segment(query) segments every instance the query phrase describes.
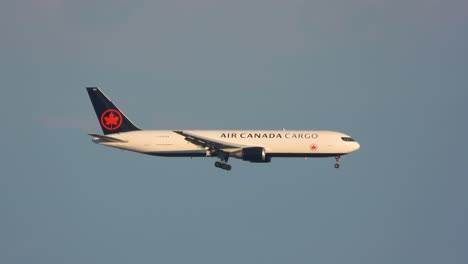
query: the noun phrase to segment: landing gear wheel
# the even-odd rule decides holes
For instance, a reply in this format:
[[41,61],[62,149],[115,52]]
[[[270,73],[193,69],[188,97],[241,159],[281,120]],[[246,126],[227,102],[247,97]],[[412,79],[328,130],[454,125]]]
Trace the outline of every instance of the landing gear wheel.
[[216,161],[214,164],[215,167],[225,170],[229,170],[228,171],[232,169],[231,165],[228,164],[221,161]]
[[336,162],[334,165],[334,166],[337,170],[340,166],[339,163],[339,161],[341,157],[340,156],[336,156],[335,158]]

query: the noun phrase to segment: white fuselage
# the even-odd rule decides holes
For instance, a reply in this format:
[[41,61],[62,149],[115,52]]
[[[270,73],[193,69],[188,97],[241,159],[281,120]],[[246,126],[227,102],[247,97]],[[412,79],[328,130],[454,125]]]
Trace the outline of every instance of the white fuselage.
[[[360,144],[353,140],[344,140],[343,138],[352,139],[347,135],[339,132],[331,131],[294,131],[272,130],[193,130],[191,131],[184,131],[200,137],[211,139],[215,141],[238,145],[264,147],[266,156],[273,157],[321,157],[340,156],[350,153],[359,149]],[[185,157],[210,156],[206,149],[201,146],[192,143],[188,141],[182,136],[170,130],[141,130],[107,135],[125,142],[110,142],[102,140],[98,138],[93,138],[94,142],[99,144],[126,150],[147,154],[161,156],[176,156]]]

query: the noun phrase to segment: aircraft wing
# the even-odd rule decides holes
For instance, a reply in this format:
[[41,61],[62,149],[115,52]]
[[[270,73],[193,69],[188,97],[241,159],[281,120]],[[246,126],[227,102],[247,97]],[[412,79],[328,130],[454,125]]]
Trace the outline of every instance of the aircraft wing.
[[186,138],[185,139],[185,140],[191,143],[199,146],[205,149],[213,151],[220,151],[225,153],[229,153],[235,151],[236,151],[249,146],[237,144],[229,143],[200,136],[196,135],[195,134],[183,131],[172,131],[174,132]]

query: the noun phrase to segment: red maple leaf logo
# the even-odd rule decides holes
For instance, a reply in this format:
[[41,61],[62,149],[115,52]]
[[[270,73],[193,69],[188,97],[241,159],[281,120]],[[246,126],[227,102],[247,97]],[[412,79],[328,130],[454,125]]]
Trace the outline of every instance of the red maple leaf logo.
[[118,125],[119,117],[113,115],[115,114],[111,113],[106,117],[104,117],[106,125],[109,126],[113,125],[116,126]]
[[312,144],[310,147],[310,148],[312,151],[316,151],[318,147],[316,144]]
[[114,109],[109,109],[105,111],[102,114],[100,119],[102,127],[107,130],[115,130],[119,128],[122,124],[122,116],[120,112]]

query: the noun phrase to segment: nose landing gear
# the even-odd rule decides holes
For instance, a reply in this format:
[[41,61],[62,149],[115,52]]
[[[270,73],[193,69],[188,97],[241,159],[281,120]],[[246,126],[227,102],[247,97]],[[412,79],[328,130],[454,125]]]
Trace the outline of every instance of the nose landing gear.
[[339,161],[341,157],[342,156],[337,156],[335,157],[336,163],[335,162],[334,166],[337,170],[340,166]]

